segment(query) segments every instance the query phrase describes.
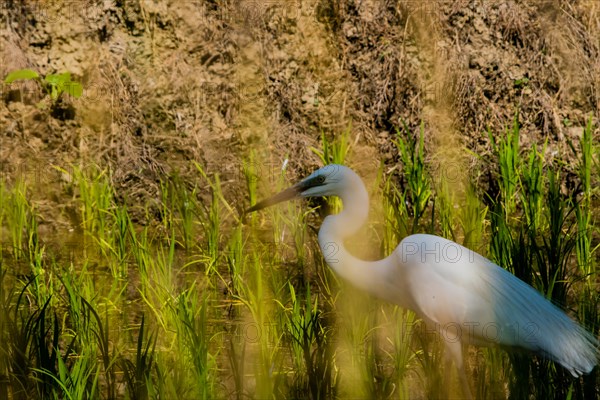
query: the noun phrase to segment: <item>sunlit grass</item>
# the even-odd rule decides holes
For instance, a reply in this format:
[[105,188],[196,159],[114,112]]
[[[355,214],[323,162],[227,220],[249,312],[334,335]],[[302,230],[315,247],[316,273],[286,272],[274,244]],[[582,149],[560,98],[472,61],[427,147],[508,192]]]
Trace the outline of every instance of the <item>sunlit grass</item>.
[[[62,249],[73,254],[61,255],[38,233],[38,212],[25,180],[0,181],[0,222],[3,236],[0,263],[0,339],[4,345],[0,357],[0,398],[277,398],[294,397],[329,398],[387,398],[442,397],[448,392],[443,383],[443,348],[412,312],[380,302],[338,281],[324,262],[313,232],[320,222],[317,214],[300,202],[283,204],[249,216],[242,224],[240,199],[226,199],[220,177],[195,164],[199,177],[190,183],[175,176],[161,184],[159,218],[155,226],[136,226],[130,210],[115,198],[109,169],[62,167],[61,172],[71,171],[69,189],[78,208],[86,249]],[[501,133],[492,132],[498,193],[481,193],[473,182],[467,187],[465,201],[457,210],[445,186],[433,187],[422,131],[410,132],[406,127],[397,133],[398,167],[389,175],[379,174],[379,186],[383,224],[371,226],[369,233],[377,235],[380,257],[390,254],[402,238],[413,232],[430,232],[458,240],[461,231],[464,245],[495,260],[569,311],[597,335],[600,329],[598,277],[597,175],[593,173],[598,152],[591,120],[578,142],[571,144],[578,160],[575,173],[581,190],[568,194],[562,189],[568,176],[561,163],[547,157],[543,147],[520,147],[518,124]],[[593,398],[598,394],[598,371],[577,380],[551,362],[527,354],[509,353],[499,349],[476,349],[466,358],[478,398],[560,397]],[[260,192],[275,192],[289,185],[284,168],[277,176],[262,177],[253,153],[241,168],[250,205],[256,202]],[[333,139],[323,136],[321,148],[313,150],[324,163],[344,163],[353,150],[346,132]],[[334,212],[342,204],[332,199],[329,205]]]
[[[24,258],[29,253],[28,244],[28,240],[35,236],[35,217],[34,210],[28,199],[26,182],[19,177],[10,190],[5,181],[0,182],[0,192],[2,203],[2,209],[0,213],[0,219],[3,223],[2,228],[8,230],[10,237],[10,245],[9,249],[15,259],[18,260]],[[6,248],[8,243],[3,240],[3,244]]]
[[424,126],[422,123],[418,137],[414,137],[405,124],[403,131],[397,131],[396,144],[402,165],[402,175],[406,183],[406,194],[411,209],[412,219],[411,233],[416,233],[419,228],[419,224],[428,206],[432,193],[432,185],[431,178],[426,168],[424,148]]

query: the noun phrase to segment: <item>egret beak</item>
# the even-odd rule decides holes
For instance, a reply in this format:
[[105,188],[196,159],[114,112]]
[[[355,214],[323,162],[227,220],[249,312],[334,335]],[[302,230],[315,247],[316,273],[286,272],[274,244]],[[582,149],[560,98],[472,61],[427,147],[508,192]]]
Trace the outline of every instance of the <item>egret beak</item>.
[[295,185],[290,187],[271,197],[261,201],[257,203],[253,206],[247,209],[244,213],[245,214],[260,210],[273,205],[295,198],[300,197],[300,195],[306,188],[305,182],[300,182]]

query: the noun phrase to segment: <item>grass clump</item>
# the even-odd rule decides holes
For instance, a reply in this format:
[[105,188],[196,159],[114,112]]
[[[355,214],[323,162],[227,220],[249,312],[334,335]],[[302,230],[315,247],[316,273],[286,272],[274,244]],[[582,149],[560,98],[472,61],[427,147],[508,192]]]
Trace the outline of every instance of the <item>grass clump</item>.
[[[0,223],[7,240],[0,259],[0,339],[5,344],[0,354],[0,398],[11,398],[269,398],[309,396],[313,398],[342,398],[350,396],[377,398],[440,397],[448,393],[441,376],[442,348],[413,313],[375,300],[338,282],[325,263],[314,234],[322,216],[313,208],[300,212],[304,204],[290,202],[251,216],[242,225],[235,202],[224,195],[221,178],[197,164],[198,181],[186,182],[174,175],[163,181],[158,199],[160,220],[153,226],[136,224],[129,208],[115,196],[110,170],[95,167],[60,169],[71,178],[65,188],[79,211],[79,231],[86,246],[78,257],[64,257],[40,235],[38,209],[25,180],[0,181]],[[422,126],[418,134],[399,129],[396,139],[398,166],[378,178],[384,224],[370,226],[369,233],[379,245],[372,257],[388,256],[410,232],[428,232],[456,239],[463,231],[465,246],[488,256],[577,317],[596,336],[600,330],[597,257],[597,176],[594,161],[598,153],[591,120],[579,141],[571,144],[579,161],[571,171],[559,160],[547,158],[546,145],[522,148],[518,123],[493,138],[495,181],[486,195],[472,182],[465,192],[465,201],[456,208],[447,188],[433,186]],[[484,348],[467,359],[478,397],[596,398],[598,393],[598,371],[575,380],[552,362],[526,354]],[[345,163],[351,149],[347,132],[332,140],[325,136],[317,153],[323,163]],[[243,165],[241,178],[252,204],[263,181],[255,153]],[[271,193],[288,186],[285,169],[269,183]],[[575,179],[580,190],[564,191],[565,183]],[[328,206],[334,210],[342,205],[333,201]]]

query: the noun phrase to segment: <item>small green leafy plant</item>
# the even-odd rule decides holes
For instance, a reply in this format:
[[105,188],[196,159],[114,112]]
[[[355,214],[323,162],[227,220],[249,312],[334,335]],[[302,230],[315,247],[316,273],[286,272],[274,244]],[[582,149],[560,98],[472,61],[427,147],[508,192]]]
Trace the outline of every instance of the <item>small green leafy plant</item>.
[[72,81],[70,72],[67,72],[55,74],[48,74],[43,77],[33,70],[27,69],[21,69],[10,72],[5,78],[3,83],[10,84],[19,80],[35,80],[40,84],[43,90],[50,98],[52,105],[55,105],[61,97],[64,92],[75,98],[81,97],[83,92],[83,86],[78,82]]

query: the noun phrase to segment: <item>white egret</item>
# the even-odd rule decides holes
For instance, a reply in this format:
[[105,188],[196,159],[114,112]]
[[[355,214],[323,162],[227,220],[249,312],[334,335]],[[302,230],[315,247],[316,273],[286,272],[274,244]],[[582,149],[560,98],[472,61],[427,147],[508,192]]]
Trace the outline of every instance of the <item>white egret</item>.
[[349,168],[339,165],[328,165],[316,171],[295,185],[249,208],[246,214],[297,197],[337,196],[342,199],[343,209],[339,214],[326,216],[318,233],[318,241],[326,262],[338,275],[358,288],[384,300],[412,310],[430,327],[438,331],[446,345],[446,362],[455,362],[465,396],[471,397],[463,362],[462,344],[486,345],[494,343],[525,348],[557,362],[565,368],[575,377],[591,371],[597,363],[600,352],[598,339],[575,322],[529,285],[484,257],[454,242],[434,235],[416,234],[404,238],[391,255],[379,261],[364,261],[353,256],[344,245],[344,239],[357,232],[367,219],[369,206],[368,194],[360,177]]

